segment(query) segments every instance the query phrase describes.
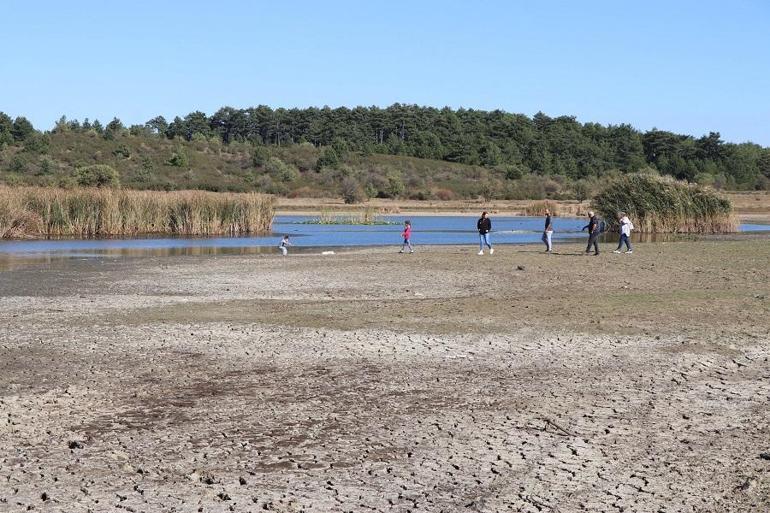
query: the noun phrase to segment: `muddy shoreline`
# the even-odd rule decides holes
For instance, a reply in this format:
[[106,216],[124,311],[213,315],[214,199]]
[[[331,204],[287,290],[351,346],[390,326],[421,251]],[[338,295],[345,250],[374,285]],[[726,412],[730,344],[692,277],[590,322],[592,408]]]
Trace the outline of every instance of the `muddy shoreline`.
[[614,255],[608,243],[599,257],[582,256],[582,244],[559,245],[556,255],[542,255],[539,246],[500,246],[494,256],[477,257],[473,247],[426,247],[405,256],[380,248],[355,249],[332,256],[192,256],[60,261],[0,273],[0,511],[324,511],[767,511],[770,506],[770,443],[770,362],[770,243],[755,239],[640,244],[633,255]]

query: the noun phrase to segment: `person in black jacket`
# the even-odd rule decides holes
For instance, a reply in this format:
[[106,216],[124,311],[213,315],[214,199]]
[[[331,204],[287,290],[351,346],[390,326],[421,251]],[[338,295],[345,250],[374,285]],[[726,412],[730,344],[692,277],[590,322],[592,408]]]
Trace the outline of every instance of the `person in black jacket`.
[[594,255],[599,255],[598,240],[600,233],[600,224],[598,219],[595,215],[593,211],[589,211],[588,215],[590,219],[588,225],[584,226],[581,230],[588,230],[589,235],[588,244],[585,253],[589,254],[593,245],[595,251]]
[[478,255],[484,255],[483,251],[485,243],[489,250],[489,254],[492,255],[494,250],[490,241],[489,236],[492,227],[491,222],[487,214],[485,210],[477,222],[477,227],[479,234],[479,243],[480,249]]
[[545,221],[544,231],[542,236],[542,240],[546,246],[546,253],[552,253],[552,242],[553,228],[552,217],[549,209],[546,209],[545,212],[546,216]]

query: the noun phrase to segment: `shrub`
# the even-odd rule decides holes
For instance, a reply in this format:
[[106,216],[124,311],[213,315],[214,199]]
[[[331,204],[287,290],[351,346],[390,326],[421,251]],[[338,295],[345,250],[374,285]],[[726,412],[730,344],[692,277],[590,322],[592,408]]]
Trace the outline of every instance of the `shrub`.
[[552,179],[544,179],[543,182],[543,189],[547,197],[554,197],[558,195],[561,189],[561,185],[556,181]]
[[505,175],[506,179],[511,180],[516,180],[520,179],[523,175],[522,169],[519,166],[511,165],[506,167],[505,171]]
[[253,149],[251,156],[252,164],[256,167],[263,167],[267,163],[271,156],[270,151],[267,147],[263,146],[258,146]]
[[627,213],[638,231],[649,233],[720,233],[736,231],[737,227],[731,202],[727,199],[720,196],[712,189],[675,180],[656,177],[652,175],[635,174],[618,178],[607,184],[606,188],[593,199],[593,206],[608,222],[611,229],[617,229],[617,213],[621,211]]
[[538,201],[531,203],[524,208],[525,215],[530,216],[541,216],[545,215],[545,210],[548,209],[552,215],[558,215],[558,203],[548,200],[544,201]]
[[331,168],[335,168],[339,165],[341,161],[339,156],[336,150],[332,147],[328,147],[323,150],[321,155],[316,162],[315,169],[319,171],[327,167]]
[[129,148],[128,146],[124,144],[120,144],[117,148],[113,150],[112,154],[117,157],[126,159],[130,158],[131,153]]
[[367,197],[358,181],[351,177],[347,177],[342,182],[342,198],[346,204],[362,203]]
[[288,182],[293,182],[299,178],[299,173],[297,169],[276,157],[270,157],[264,167],[267,172],[274,178],[281,182],[287,183]]
[[48,135],[41,134],[34,132],[25,139],[23,148],[25,152],[43,154],[47,153],[49,151],[50,139]]
[[75,178],[78,185],[85,187],[110,187],[119,185],[119,179],[117,171],[110,166],[101,164],[96,164],[78,168],[75,172]]
[[11,159],[9,167],[10,171],[17,173],[22,173],[26,171],[27,167],[27,162],[24,158],[19,155],[16,155]]
[[385,192],[388,197],[392,198],[396,198],[402,195],[405,190],[405,186],[400,173],[395,171],[391,171],[386,175],[387,185]]
[[364,192],[367,198],[371,198],[376,197],[378,190],[375,184],[371,181],[367,181],[367,182],[364,187]]
[[185,167],[189,165],[189,160],[186,153],[182,147],[178,146],[171,156],[167,162],[168,165],[176,167]]
[[46,157],[42,159],[40,163],[39,174],[43,175],[47,175],[53,172],[55,167],[55,163],[51,159]]
[[575,198],[581,203],[588,198],[589,194],[589,186],[584,180],[580,180],[575,182],[572,186]]

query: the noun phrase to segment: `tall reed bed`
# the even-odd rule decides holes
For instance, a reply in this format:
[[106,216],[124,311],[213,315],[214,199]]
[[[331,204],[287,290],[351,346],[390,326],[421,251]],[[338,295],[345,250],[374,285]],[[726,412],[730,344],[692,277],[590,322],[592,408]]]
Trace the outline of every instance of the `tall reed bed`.
[[593,206],[606,220],[612,228],[617,229],[617,212],[626,212],[632,221],[636,230],[645,233],[694,233],[703,234],[736,232],[738,227],[731,202],[711,189],[674,180],[647,175],[628,175],[610,182],[605,189],[593,199]]
[[65,189],[25,187],[19,188],[0,187],[0,238],[48,238],[69,236],[83,238],[131,236],[142,234],[204,235],[239,235],[269,231],[274,213],[272,196],[250,193],[219,193],[199,191],[161,192],[93,188]]

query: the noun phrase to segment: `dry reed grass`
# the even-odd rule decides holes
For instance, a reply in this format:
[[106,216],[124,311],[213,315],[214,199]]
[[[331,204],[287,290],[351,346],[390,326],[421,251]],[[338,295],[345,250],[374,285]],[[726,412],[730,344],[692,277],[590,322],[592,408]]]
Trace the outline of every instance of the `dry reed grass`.
[[33,238],[72,237],[88,238],[153,234],[194,235],[239,235],[270,231],[274,209],[272,196],[253,193],[218,193],[199,191],[162,192],[88,188],[66,189],[27,187],[0,187],[0,238]]
[[555,216],[559,216],[559,204],[553,201],[547,200],[537,201],[531,203],[524,207],[524,214],[527,216],[544,216],[546,209],[550,210],[550,213]]
[[701,234],[728,233],[737,231],[738,225],[731,202],[711,189],[666,178],[660,178],[647,175],[628,175],[612,182],[598,195],[593,199],[594,208],[606,219],[612,229],[617,229],[617,212],[624,212],[628,214],[637,231],[644,233],[690,233]]

